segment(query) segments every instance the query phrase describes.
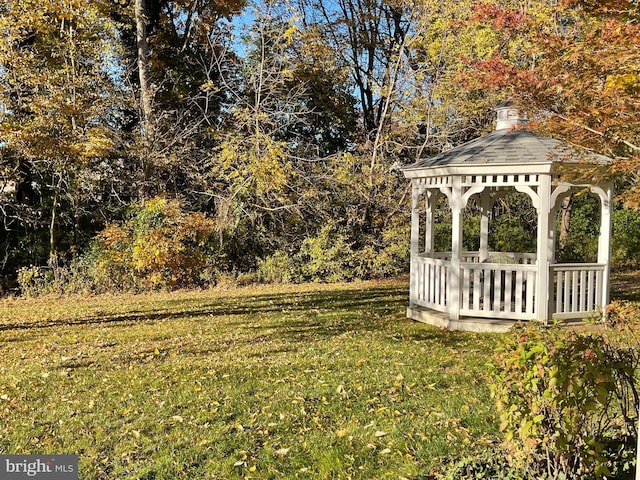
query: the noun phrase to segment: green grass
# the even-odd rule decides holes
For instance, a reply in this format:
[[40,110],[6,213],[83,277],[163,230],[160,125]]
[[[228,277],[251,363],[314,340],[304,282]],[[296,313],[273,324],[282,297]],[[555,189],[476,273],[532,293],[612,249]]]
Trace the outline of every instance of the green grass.
[[335,285],[278,286],[161,294],[0,300],[0,454],[73,453],[80,457],[80,479],[329,478],[428,478],[445,463],[498,440],[495,412],[486,387],[485,366],[499,336],[445,331],[406,320],[407,284],[402,280]]

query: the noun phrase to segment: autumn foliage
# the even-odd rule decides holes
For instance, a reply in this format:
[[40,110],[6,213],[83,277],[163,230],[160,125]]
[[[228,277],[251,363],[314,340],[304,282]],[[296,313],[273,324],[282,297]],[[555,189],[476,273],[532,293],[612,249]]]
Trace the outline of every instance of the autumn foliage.
[[502,343],[496,352],[492,365],[491,391],[499,413],[506,454],[510,464],[527,470],[531,477],[554,478],[594,479],[607,478],[624,478],[621,453],[631,456],[628,445],[635,437],[638,393],[635,384],[635,377],[639,364],[638,350],[625,345],[615,345],[613,339],[617,332],[603,328],[599,331],[577,332],[555,327],[545,331],[534,325],[516,328]]
[[[111,268],[131,260],[124,286],[192,284],[194,279],[171,263],[180,260],[182,241],[156,228],[133,250],[131,210],[155,197],[178,200],[186,222],[205,217],[216,224],[216,258],[223,258],[227,275],[324,280],[393,274],[405,268],[410,194],[401,167],[483,135],[494,127],[494,106],[509,97],[529,113],[531,127],[583,149],[615,158],[616,190],[628,206],[640,205],[639,5],[636,0],[480,0],[397,2],[344,0],[328,3],[321,0],[265,1],[251,7],[241,0],[209,1],[6,0],[0,3],[0,236],[0,288],[2,292],[53,276],[57,282],[92,255],[96,235],[113,257],[100,257]],[[628,256],[635,247],[615,250],[617,256]],[[638,231],[624,227],[625,235],[636,238]],[[279,267],[293,264],[296,274]]]
[[202,283],[213,259],[211,248],[214,243],[215,223],[202,214],[184,212],[178,202],[155,198],[137,207],[128,221],[121,224],[111,224],[99,233],[95,256],[91,267],[93,280],[96,288],[127,288],[141,290],[181,286],[195,286]]
[[518,2],[479,2],[475,5],[476,15],[473,20],[479,25],[499,30],[501,39],[489,57],[468,59],[462,76],[468,89],[492,89],[507,92],[539,121],[537,128],[587,150],[603,154],[615,159],[615,171],[623,176],[621,198],[630,206],[640,206],[640,189],[637,172],[640,165],[640,98],[640,27],[640,5],[634,1],[564,0],[553,5],[540,0],[528,2],[526,9]]

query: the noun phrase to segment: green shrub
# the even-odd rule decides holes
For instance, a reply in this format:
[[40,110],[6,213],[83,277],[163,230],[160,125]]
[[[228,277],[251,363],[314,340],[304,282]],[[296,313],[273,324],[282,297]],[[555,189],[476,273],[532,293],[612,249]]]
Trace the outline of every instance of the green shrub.
[[508,463],[502,451],[489,451],[476,457],[462,459],[450,466],[442,478],[448,480],[528,480],[529,478],[539,480],[551,480],[550,477],[544,474],[534,476],[523,467],[517,468]]
[[338,282],[375,278],[381,278],[400,275],[408,271],[410,252],[410,224],[387,226],[379,236],[363,235],[357,239],[353,232],[340,225],[328,223],[315,233],[307,236],[299,243],[295,243],[284,249],[280,249],[257,261],[256,279],[263,283]]
[[51,291],[54,279],[50,268],[40,267],[31,265],[33,266],[19,268],[17,275],[17,282],[21,295],[28,297],[34,297],[49,293]]
[[339,282],[353,280],[356,276],[356,258],[346,235],[332,224],[326,224],[315,237],[307,237],[302,243],[297,259],[299,263],[302,278],[307,281],[316,281]]
[[382,247],[377,251],[371,251],[371,275],[375,277],[383,277],[396,276],[400,274],[405,273],[409,270],[410,250],[410,224],[406,223],[401,225],[385,229],[382,235]]
[[634,377],[638,364],[638,352],[634,349],[612,345],[605,331],[577,332],[555,327],[546,330],[534,325],[516,327],[497,350],[491,370],[491,392],[500,415],[500,429],[504,435],[504,445],[509,463],[519,468],[528,466],[539,472],[549,472],[569,478],[610,478],[612,467],[610,449],[612,445],[625,444],[628,435],[634,436],[637,416],[637,394]]
[[26,297],[35,297],[48,294],[56,294],[79,293],[89,291],[93,289],[92,281],[88,274],[87,264],[85,262],[85,257],[81,257],[80,259],[72,261],[67,266],[45,267],[38,267],[36,266],[24,267],[18,270],[17,277],[18,286],[21,294]]
[[262,260],[258,260],[258,268],[257,277],[260,282],[265,283],[289,283],[293,282],[296,276],[295,272],[297,268],[294,261],[286,252],[280,250]]
[[619,209],[614,211],[613,216],[613,222],[612,243],[611,248],[612,252],[612,263],[619,265],[638,266],[640,263],[640,210]]

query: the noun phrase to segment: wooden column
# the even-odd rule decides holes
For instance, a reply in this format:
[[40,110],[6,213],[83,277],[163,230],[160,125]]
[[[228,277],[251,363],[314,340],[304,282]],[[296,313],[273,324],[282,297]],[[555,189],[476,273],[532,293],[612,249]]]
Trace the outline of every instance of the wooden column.
[[537,269],[535,309],[537,319],[546,325],[550,318],[549,292],[550,288],[550,246],[552,245],[553,229],[551,218],[551,175],[540,175],[540,183],[537,193],[538,201],[536,206],[538,215],[537,236]]
[[479,259],[480,263],[484,261],[488,258],[488,245],[489,223],[491,212],[494,202],[494,200],[489,191],[483,191],[480,197],[480,209],[481,213],[480,226]]
[[433,190],[427,191],[425,224],[425,252],[429,254],[433,259],[434,255],[434,236],[435,232],[434,225],[434,214],[439,193]]
[[610,247],[612,224],[612,211],[613,207],[612,202],[613,192],[612,183],[603,186],[590,188],[592,192],[598,195],[601,201],[601,222],[598,243],[598,264],[605,264],[602,283],[602,305],[603,311],[609,302]]
[[459,176],[453,176],[453,182],[451,194],[449,199],[452,215],[451,262],[449,272],[448,284],[449,296],[448,300],[449,304],[449,320],[454,321],[459,320],[460,314],[460,301],[461,295],[460,268],[463,237],[463,225],[462,218],[464,205],[462,191],[462,178]]
[[410,259],[410,306],[415,306],[417,298],[417,275],[419,275],[419,270],[417,267],[417,259],[419,252],[420,211],[419,206],[420,189],[417,180],[412,180],[412,196],[411,219]]

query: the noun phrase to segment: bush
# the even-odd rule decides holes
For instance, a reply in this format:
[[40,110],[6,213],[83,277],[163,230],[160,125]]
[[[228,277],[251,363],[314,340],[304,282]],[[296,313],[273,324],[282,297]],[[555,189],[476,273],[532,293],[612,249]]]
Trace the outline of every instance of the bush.
[[625,455],[611,453],[636,435],[637,407],[637,395],[635,377],[638,365],[638,350],[620,345],[613,345],[605,330],[578,333],[554,327],[546,331],[534,325],[516,327],[497,350],[491,371],[491,392],[501,419],[500,429],[504,435],[504,445],[510,465],[520,468],[527,467],[539,473],[544,472],[575,479],[610,478],[614,469],[613,459]]
[[387,228],[377,243],[373,238],[362,242],[363,246],[358,248],[354,246],[355,242],[344,229],[333,224],[327,224],[314,236],[308,236],[301,242],[298,252],[292,253],[280,250],[258,262],[257,279],[262,283],[294,283],[307,281],[322,282],[338,282],[398,275],[407,271],[409,262],[409,225]]
[[298,255],[302,277],[306,281],[318,281],[339,282],[351,280],[355,277],[354,264],[354,253],[345,234],[331,224],[326,224],[315,237],[308,237],[303,241]]
[[297,268],[293,259],[284,251],[277,251],[272,255],[268,256],[266,259],[258,261],[258,265],[257,280],[263,283],[291,283],[296,276],[295,272]]
[[551,478],[544,474],[534,476],[523,468],[517,468],[509,464],[505,458],[504,453],[500,451],[490,451],[477,457],[463,459],[457,462],[448,469],[442,479],[445,480],[525,480],[529,478],[539,480],[551,480]]
[[613,333],[618,333],[614,337],[617,341],[622,341],[622,345],[634,348],[640,348],[640,318],[640,304],[627,301],[614,301],[608,305],[606,312],[607,316],[607,324]]
[[353,250],[347,236],[332,224],[326,224],[316,236],[309,236],[303,240],[297,253],[292,254],[279,250],[258,263],[258,277],[260,281],[282,283],[307,281],[326,282],[337,282],[348,281],[358,278],[367,278],[370,274],[373,255],[367,250],[357,251]]
[[640,263],[640,210],[618,209],[613,212],[613,222],[612,243],[611,247],[612,253],[612,263],[617,265],[630,266],[638,266]]
[[31,265],[33,266],[19,268],[17,275],[17,280],[19,289],[22,295],[26,297],[36,297],[50,292],[53,284],[53,275],[49,268],[40,267]]
[[372,266],[371,275],[375,277],[381,277],[396,276],[400,274],[405,273],[409,270],[410,250],[410,224],[406,223],[398,226],[387,228],[382,235],[382,245],[378,252],[372,252]]
[[123,224],[110,224],[99,235],[94,249],[90,254],[92,261],[92,276],[96,287],[102,290],[125,289],[145,290],[150,289],[195,286],[202,284],[206,278],[211,278],[212,262],[217,252],[215,240],[215,223],[202,214],[184,212],[178,202],[157,198],[134,208],[132,217]]

